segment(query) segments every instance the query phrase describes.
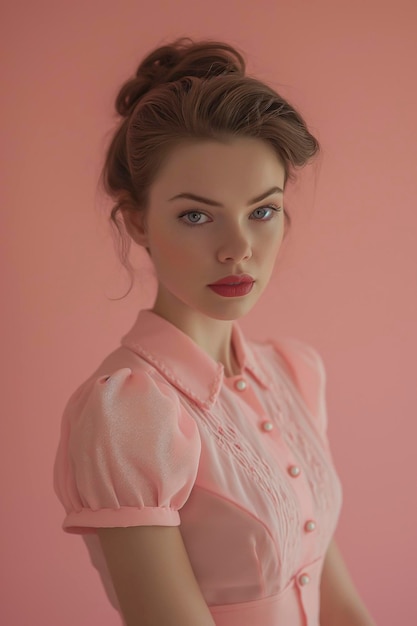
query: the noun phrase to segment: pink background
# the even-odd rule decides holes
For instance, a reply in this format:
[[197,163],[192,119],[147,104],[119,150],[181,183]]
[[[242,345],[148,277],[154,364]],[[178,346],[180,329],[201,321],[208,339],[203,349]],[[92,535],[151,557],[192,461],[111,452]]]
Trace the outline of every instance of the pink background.
[[250,70],[282,91],[303,113],[323,145],[323,155],[315,168],[306,171],[291,194],[292,235],[265,297],[241,324],[253,338],[291,335],[312,343],[321,353],[327,366],[329,429],[335,461],[344,486],[344,507],[336,535],[357,586],[380,626],[417,623],[415,593],[416,527],[416,323],[417,213],[415,208],[417,171],[416,6],[415,0],[292,0],[225,1],[157,0],[142,2],[125,0],[25,1],[3,2],[1,43],[4,58],[2,108],[1,219],[2,249],[3,411],[1,440],[1,623],[9,625],[111,626],[120,622],[108,603],[81,539],[62,533],[63,511],[52,490],[52,468],[63,407],[71,392],[118,342],[135,318],[138,308],[149,305],[153,294],[149,273],[124,301],[109,301],[122,295],[129,284],[115,254],[107,220],[108,205],[95,188],[117,88],[152,46],[180,35],[226,39],[247,53]]

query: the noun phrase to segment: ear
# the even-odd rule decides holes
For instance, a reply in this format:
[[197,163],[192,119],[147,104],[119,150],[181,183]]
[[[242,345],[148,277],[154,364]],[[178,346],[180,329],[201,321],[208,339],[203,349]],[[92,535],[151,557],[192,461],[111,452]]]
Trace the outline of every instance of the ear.
[[145,211],[140,211],[124,210],[123,213],[123,217],[126,229],[128,233],[137,244],[144,247],[148,247],[148,239],[145,215]]

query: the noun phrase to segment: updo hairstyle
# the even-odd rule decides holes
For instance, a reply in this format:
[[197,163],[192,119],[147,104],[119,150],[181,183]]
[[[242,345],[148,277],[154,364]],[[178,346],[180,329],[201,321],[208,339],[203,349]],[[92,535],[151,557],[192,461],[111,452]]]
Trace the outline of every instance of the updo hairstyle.
[[[118,221],[118,215],[147,210],[149,190],[164,160],[177,143],[186,140],[224,140],[238,136],[260,138],[272,146],[284,167],[286,182],[297,169],[305,165],[319,150],[318,141],[310,133],[301,115],[282,97],[271,88],[257,79],[245,75],[245,61],[241,54],[230,45],[215,41],[195,42],[188,38],[180,38],[170,44],[159,47],[146,56],[140,64],[134,76],[122,85],[115,102],[116,111],[122,119],[110,142],[101,176],[101,182],[105,190],[115,202],[110,217],[120,236],[119,256],[131,279],[130,291],[133,285],[133,269],[129,261],[131,239],[123,233]],[[290,221],[288,214],[283,212],[288,225]]]

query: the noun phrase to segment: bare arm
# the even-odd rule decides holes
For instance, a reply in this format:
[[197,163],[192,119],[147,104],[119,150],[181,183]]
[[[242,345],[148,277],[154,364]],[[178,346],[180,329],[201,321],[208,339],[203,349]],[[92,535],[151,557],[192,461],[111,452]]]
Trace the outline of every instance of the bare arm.
[[118,598],[126,626],[196,626],[214,626],[214,622],[194,575],[184,546],[179,527],[175,526],[138,526],[125,528],[103,528],[97,530],[98,534]]
[[375,623],[369,614],[358,593],[350,576],[341,554],[334,539],[330,545],[325,558],[321,582],[321,593],[320,626],[333,626],[336,624],[339,626],[375,626]]

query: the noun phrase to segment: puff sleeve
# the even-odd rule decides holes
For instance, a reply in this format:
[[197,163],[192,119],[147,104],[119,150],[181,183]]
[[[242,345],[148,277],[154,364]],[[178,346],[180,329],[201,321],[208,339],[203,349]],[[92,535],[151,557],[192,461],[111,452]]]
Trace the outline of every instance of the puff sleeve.
[[90,533],[97,527],[135,526],[140,525],[178,525],[180,521],[178,510],[184,505],[189,496],[197,475],[201,446],[197,425],[192,417],[184,410],[174,388],[146,371],[134,371],[126,367],[115,370],[110,376],[101,376],[92,380],[87,388],[71,397],[64,411],[61,433],[54,469],[54,488],[66,511],[63,527],[67,532]]

